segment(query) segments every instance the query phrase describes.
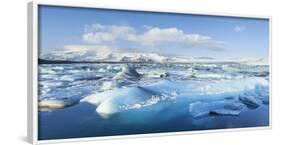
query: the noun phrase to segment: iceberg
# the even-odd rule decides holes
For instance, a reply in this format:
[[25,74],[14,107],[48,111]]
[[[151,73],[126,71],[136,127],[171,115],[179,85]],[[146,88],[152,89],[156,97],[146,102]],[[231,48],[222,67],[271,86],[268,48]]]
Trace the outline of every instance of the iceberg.
[[116,72],[120,71],[120,68],[118,66],[114,66],[109,64],[109,65],[106,66],[106,69],[110,72]]
[[259,107],[261,102],[260,101],[256,96],[249,95],[245,94],[241,94],[239,97],[239,100],[250,108],[255,108]]
[[165,71],[156,69],[151,71],[145,71],[141,73],[143,73],[143,77],[151,79],[165,79],[169,77],[170,76],[171,76],[170,72],[169,72],[165,70],[163,70]]
[[97,80],[103,78],[92,74],[75,74],[73,75],[65,75],[59,78],[60,80],[71,81],[76,81],[91,80]]
[[138,79],[142,76],[132,67],[134,66],[131,66],[127,64],[122,66],[122,71],[117,74],[113,79],[116,80],[121,80],[125,79],[134,80]]
[[262,102],[264,104],[269,104],[269,94],[270,94],[268,86],[267,87],[265,86],[257,85],[255,88],[255,94],[257,95],[257,99],[258,97]]
[[112,114],[118,112],[122,110],[124,110],[126,109],[118,106],[120,106],[128,104],[135,104],[139,102],[144,101],[150,97],[154,95],[154,93],[149,90],[144,89],[146,88],[138,87],[130,87],[132,88],[124,89],[117,89],[96,94],[88,96],[80,100],[80,102],[87,102],[98,106],[97,108],[97,112],[103,114]]
[[160,78],[167,78],[170,74],[167,72],[163,72],[165,73],[160,74]]
[[107,70],[103,68],[101,68],[97,71],[100,73],[104,73],[108,71]]
[[[118,88],[113,90],[105,91],[104,92],[90,95],[79,101],[86,102],[97,106],[96,110],[102,117],[107,118],[114,114],[128,112],[133,113],[138,113],[142,110],[146,110],[149,109],[144,116],[153,116],[160,111],[172,105],[174,105],[175,112],[181,112],[188,113],[195,118],[208,115],[239,115],[246,107],[244,106],[255,106],[257,102],[247,95],[250,93],[258,95],[260,97],[267,97],[260,93],[257,94],[257,86],[260,86],[259,89],[268,89],[268,82],[265,78],[252,77],[241,80],[208,81],[200,81],[188,80],[176,82],[177,81],[164,80],[148,85],[124,88]],[[187,110],[182,107],[176,107],[179,106],[189,106]],[[240,96],[248,96],[242,98]],[[138,115],[144,115],[143,113]]]
[[55,99],[49,98],[51,99],[44,99],[39,101],[38,103],[39,111],[52,111],[57,109],[61,109],[67,107],[77,104],[80,101],[73,99],[68,98],[60,99]]
[[121,84],[115,81],[114,82],[108,81],[107,82],[103,82],[101,86],[101,89],[104,90],[112,90],[116,88],[120,88],[121,86]]
[[195,118],[198,118],[203,116],[212,115],[233,115],[237,116],[238,115],[244,110],[246,106],[243,104],[237,101],[233,100],[223,100],[221,101],[203,102],[199,101],[192,103],[189,106],[189,111],[191,115]]

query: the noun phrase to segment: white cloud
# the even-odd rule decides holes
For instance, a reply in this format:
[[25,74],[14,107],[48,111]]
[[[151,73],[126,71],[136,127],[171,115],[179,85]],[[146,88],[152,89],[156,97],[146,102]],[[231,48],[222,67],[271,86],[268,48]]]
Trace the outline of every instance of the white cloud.
[[133,28],[126,26],[107,25],[95,24],[93,24],[89,26],[86,26],[84,36],[83,34],[83,39],[84,41],[89,43],[96,44],[107,42],[112,42],[118,39],[125,39],[131,35],[135,33],[135,31]]
[[128,38],[129,40],[134,41],[141,43],[145,45],[157,45],[165,43],[174,42],[194,41],[197,41],[199,38],[200,40],[202,36],[198,35],[193,35],[195,36],[184,34],[185,33],[181,30],[176,29],[178,28],[171,28],[161,29],[157,27],[155,27],[150,29],[143,34],[139,35],[132,35],[132,37]]
[[[89,44],[83,45],[67,45],[60,49],[45,54],[40,57],[42,58],[60,60],[118,60],[125,56],[138,56],[141,54],[146,54],[169,55],[169,56],[174,55],[183,56],[179,52],[184,49],[196,48],[206,49],[214,51],[221,51],[225,50],[224,46],[224,42],[217,41],[213,39],[209,36],[198,34],[192,34],[186,33],[182,30],[175,27],[166,28],[162,28],[150,26],[143,26],[141,31],[137,31],[135,28],[128,26],[92,24],[86,26],[84,31],[83,40]],[[125,42],[130,42],[129,45],[126,43],[120,43],[120,41]]]
[[214,50],[223,50],[223,42],[217,41],[212,39],[211,37],[198,34],[190,34],[186,33],[182,30],[174,27],[168,28],[161,28],[157,27],[145,26],[145,31],[142,33],[138,33],[137,30],[132,27],[127,26],[109,25],[94,24],[86,26],[84,35],[83,36],[84,41],[90,44],[101,44],[105,45],[109,43],[115,42],[118,40],[133,42],[144,46],[148,46],[155,47],[166,44],[175,44],[180,45],[184,48],[190,48],[188,47],[197,48],[204,48]]
[[236,32],[240,32],[246,30],[246,27],[244,26],[235,26],[233,30]]

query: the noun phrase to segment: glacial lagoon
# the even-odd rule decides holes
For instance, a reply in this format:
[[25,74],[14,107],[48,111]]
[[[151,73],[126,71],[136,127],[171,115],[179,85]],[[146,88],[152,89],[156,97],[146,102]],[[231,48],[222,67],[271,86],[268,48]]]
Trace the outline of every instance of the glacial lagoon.
[[163,64],[157,63],[76,63],[74,64],[39,64],[39,79],[38,83],[39,91],[38,113],[39,117],[39,140],[107,136],[138,134],[187,131],[202,130],[269,126],[269,65],[250,65],[235,63],[187,63],[183,64],[169,63]]

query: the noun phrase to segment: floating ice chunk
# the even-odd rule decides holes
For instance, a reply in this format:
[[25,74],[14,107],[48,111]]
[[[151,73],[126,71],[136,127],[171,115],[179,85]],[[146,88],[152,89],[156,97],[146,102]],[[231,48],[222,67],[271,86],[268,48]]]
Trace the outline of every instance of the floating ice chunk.
[[109,100],[105,100],[104,102],[99,105],[96,109],[96,112],[99,113],[100,116],[104,118],[109,118],[110,116],[111,115],[117,112],[117,110],[119,110],[118,104],[117,106],[114,102],[113,102]]
[[[130,87],[132,88],[119,89],[111,90],[96,94],[91,95],[84,98],[79,101],[83,102],[87,102],[96,105],[100,105],[104,101],[108,99],[115,101],[118,100],[118,101],[118,103],[126,104],[127,103],[131,103],[129,104],[135,103],[141,100],[145,100],[145,98],[147,98],[155,94],[141,87]],[[117,98],[117,99],[113,99],[113,98]],[[122,100],[123,99],[125,100]]]
[[44,88],[59,87],[66,85],[66,82],[64,81],[51,80],[47,80],[45,81],[41,81],[39,82],[39,86],[43,87]]
[[150,106],[156,104],[163,99],[163,97],[157,96],[150,96],[152,97],[147,99],[147,100],[140,102],[139,102],[135,104],[125,105],[119,107],[126,109],[124,110],[135,109],[141,109],[139,108]]
[[63,108],[71,106],[78,103],[78,100],[76,100],[67,98],[65,99],[47,99],[39,101],[38,105],[39,109],[39,111],[50,111]]
[[109,116],[112,114],[126,110],[127,109],[121,106],[127,105],[131,105],[139,103],[149,99],[150,97],[154,95],[154,93],[150,91],[140,87],[132,87],[134,88],[122,89],[117,89],[117,91],[105,92],[92,97],[93,98],[89,97],[82,100],[93,104],[98,105],[96,111],[103,116]]
[[216,73],[200,73],[193,75],[197,78],[204,79],[229,79],[233,78],[229,75],[222,74]]
[[116,72],[120,71],[120,67],[111,65],[110,64],[106,66],[106,69],[111,72]]
[[191,115],[195,118],[197,118],[209,115],[239,115],[241,111],[242,111],[245,109],[245,105],[237,101],[221,100],[223,101],[215,101],[207,102],[197,101],[189,105],[189,111]]
[[186,72],[186,76],[191,77],[189,78],[194,78],[197,76],[195,76],[197,71],[195,70],[191,67],[189,68],[188,68]]
[[90,80],[97,80],[101,78],[103,78],[92,74],[76,74],[74,75],[65,75],[61,77],[60,76],[60,80],[71,81],[75,81]]
[[158,69],[149,71],[144,72],[146,71],[142,72],[145,74],[145,77],[152,78],[158,78],[156,79],[161,78],[166,78],[171,75],[171,74],[162,70],[156,70]]
[[114,81],[113,82],[107,81],[108,82],[103,82],[101,88],[103,90],[111,90],[116,88],[120,88],[122,86],[121,83]]
[[42,74],[39,76],[39,80],[42,81],[53,80],[57,80],[58,75],[54,74]]
[[[127,118],[121,118],[124,122],[142,122],[147,119],[150,118],[155,117],[157,113],[169,106],[174,101],[170,101],[176,99],[167,95],[162,96],[160,95],[153,95],[149,94],[144,96],[146,97],[144,98],[136,97],[135,99],[131,100],[132,99],[126,100],[129,98],[124,98],[126,103],[120,101],[121,98],[111,98],[106,100],[98,106],[96,110],[99,115],[104,118],[108,118],[112,115],[117,113],[122,114],[123,114],[128,117]],[[142,118],[144,120],[135,120],[136,115],[138,118]],[[170,117],[163,117],[167,119]],[[125,121],[123,119],[127,120]]]
[[52,70],[57,71],[63,71],[64,69],[64,67],[60,66],[55,66],[57,67],[52,67]]
[[163,72],[165,73],[160,74],[160,78],[167,78],[170,74],[167,72]]
[[[80,101],[93,104],[97,106],[97,112],[101,115],[109,117],[113,114],[123,112],[127,110],[138,109],[142,110],[148,106],[151,110],[148,113],[152,115],[158,111],[169,106],[164,101],[171,103],[176,106],[184,104],[189,107],[190,114],[195,117],[207,115],[211,113],[221,115],[238,115],[248,104],[244,102],[252,102],[253,101],[248,101],[248,98],[243,99],[243,104],[239,97],[240,94],[245,94],[245,92],[250,92],[256,95],[255,86],[257,85],[268,86],[268,81],[261,78],[248,78],[250,79],[221,81],[217,82],[209,81],[201,81],[187,80],[179,82],[164,80],[148,85],[140,87],[132,87],[119,89],[119,88],[91,95],[84,98]],[[158,101],[154,100],[161,99]],[[153,97],[158,97],[154,99]]]
[[85,72],[85,70],[81,69],[75,69],[71,70],[67,70],[63,73],[61,74],[80,74]]
[[107,70],[103,68],[101,68],[97,71],[100,73],[105,73]]
[[56,71],[50,68],[46,67],[39,67],[39,70],[38,71],[43,74],[55,74],[56,72]]
[[109,64],[109,65],[106,66],[107,71],[108,70],[112,70],[113,68],[113,66]]
[[262,101],[263,104],[269,104],[269,88],[270,87],[266,86],[257,85],[255,89],[255,93],[256,93],[258,98]]
[[194,102],[196,103],[191,103],[189,106],[189,111],[192,116],[196,118],[199,117],[208,115],[210,111],[210,105],[209,103],[199,102]]
[[133,79],[131,80],[135,79],[138,79],[142,76],[133,68],[134,67],[127,64],[125,65],[123,65],[122,68],[122,72],[119,72],[113,79],[117,80],[128,79]]
[[250,94],[249,94],[245,93],[247,94],[242,94],[239,96],[239,100],[250,108],[256,108],[260,106],[261,100],[260,101],[257,97]]
[[122,68],[122,72],[127,75],[131,76],[140,77],[140,75],[133,67],[133,66],[128,65],[124,65]]
[[[96,110],[101,116],[105,118],[109,117],[113,114],[133,109],[141,109],[145,107],[151,106],[156,104],[160,101],[167,101],[175,99],[174,96],[178,94],[175,92],[169,92],[169,94],[161,93],[152,90],[145,87],[130,87],[132,88],[118,89],[117,89],[96,94],[86,97],[81,100],[81,102],[87,102],[98,106]],[[160,108],[165,106],[161,105],[160,104]],[[153,113],[155,110],[150,113]]]

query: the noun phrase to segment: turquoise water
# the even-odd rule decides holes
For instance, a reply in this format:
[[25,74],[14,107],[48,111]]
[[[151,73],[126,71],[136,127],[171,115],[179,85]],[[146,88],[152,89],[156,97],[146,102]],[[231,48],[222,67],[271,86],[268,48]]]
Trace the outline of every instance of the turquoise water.
[[[175,64],[171,65],[163,64],[132,64],[135,71],[124,69],[123,64],[45,64],[39,66],[39,102],[46,103],[38,108],[39,126],[38,131],[40,140],[72,138],[138,134],[173,132],[218,129],[237,128],[269,126],[269,71],[268,66],[251,66],[235,64]],[[105,97],[100,100],[100,96]],[[98,99],[100,103],[95,103]],[[61,106],[55,106],[59,103]]]

